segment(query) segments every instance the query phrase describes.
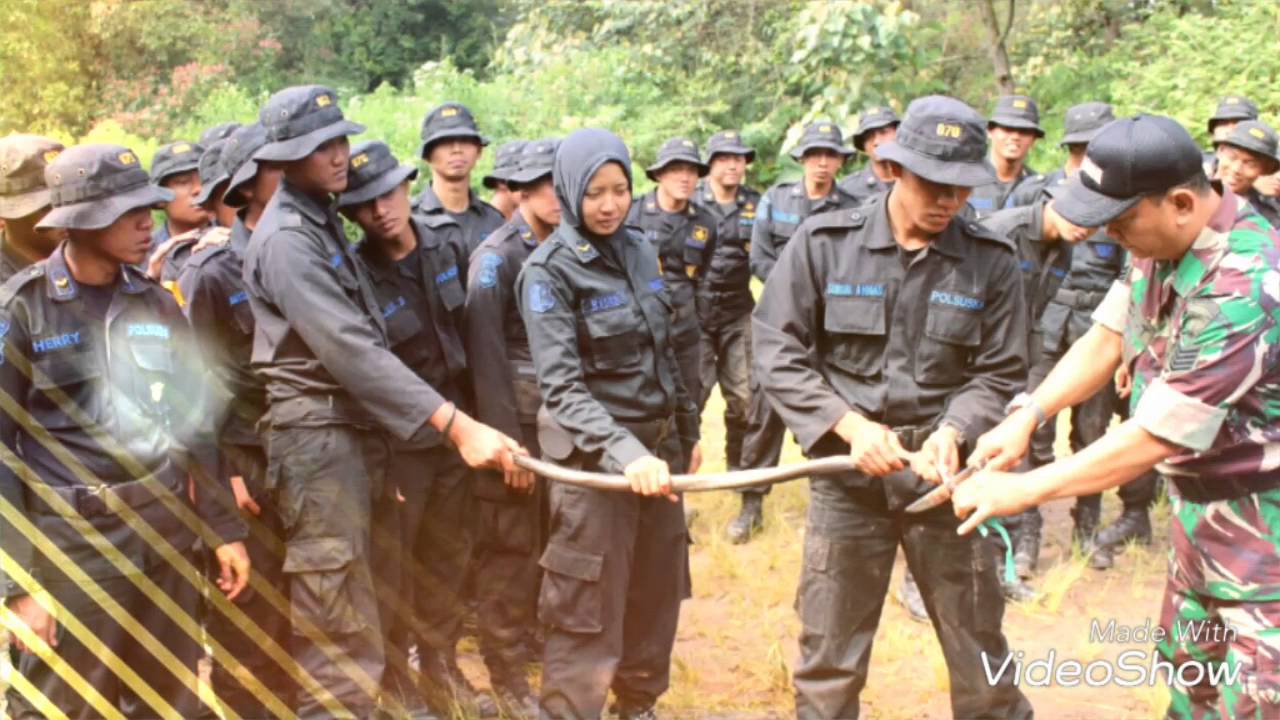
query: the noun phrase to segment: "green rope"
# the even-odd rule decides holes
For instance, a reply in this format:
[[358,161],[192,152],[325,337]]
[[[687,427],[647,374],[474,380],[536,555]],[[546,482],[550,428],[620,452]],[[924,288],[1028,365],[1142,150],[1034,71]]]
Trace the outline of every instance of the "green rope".
[[978,532],[984,538],[988,536],[990,530],[994,530],[999,535],[1005,546],[1005,559],[1004,580],[1006,584],[1012,584],[1016,582],[1017,578],[1015,566],[1013,546],[1009,535],[1002,523],[992,518],[985,521],[978,526]]

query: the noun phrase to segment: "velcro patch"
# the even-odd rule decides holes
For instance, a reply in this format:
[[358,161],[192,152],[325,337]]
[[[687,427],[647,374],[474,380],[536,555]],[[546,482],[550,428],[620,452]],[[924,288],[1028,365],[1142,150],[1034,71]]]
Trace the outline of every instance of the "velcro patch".
[[170,329],[167,325],[152,323],[131,323],[127,325],[127,337],[150,337],[168,340],[170,337]]
[[592,314],[621,307],[628,303],[628,299],[626,295],[620,292],[613,292],[594,296],[587,299],[583,302],[582,307],[584,314]]
[[435,280],[436,285],[441,284],[457,278],[458,276],[458,268],[456,264],[446,270],[436,275]]
[[47,352],[77,345],[82,341],[81,331],[75,331],[33,340],[32,345],[33,351],[37,353]]

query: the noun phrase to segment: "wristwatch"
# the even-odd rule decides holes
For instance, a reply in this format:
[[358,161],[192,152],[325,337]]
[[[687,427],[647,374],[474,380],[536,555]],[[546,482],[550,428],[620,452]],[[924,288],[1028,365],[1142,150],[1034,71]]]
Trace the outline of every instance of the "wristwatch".
[[1047,416],[1043,408],[1036,402],[1031,394],[1026,392],[1021,392],[1016,395],[1007,405],[1005,409],[1006,416],[1010,415],[1019,410],[1025,408],[1031,409],[1035,415],[1037,428],[1043,425],[1047,421]]

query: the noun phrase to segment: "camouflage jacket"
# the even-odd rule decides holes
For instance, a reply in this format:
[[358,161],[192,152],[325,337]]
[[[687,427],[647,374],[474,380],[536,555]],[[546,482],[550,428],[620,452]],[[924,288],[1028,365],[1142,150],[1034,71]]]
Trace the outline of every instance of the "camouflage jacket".
[[1176,480],[1276,477],[1280,461],[1280,235],[1260,214],[1229,191],[1224,191],[1221,206],[1184,256],[1175,262],[1134,258],[1127,276],[1115,284],[1094,315],[1096,321],[1124,335],[1124,360],[1133,375],[1133,389],[1130,400],[1133,417],[1146,431],[1186,449],[1164,463],[1159,470]]

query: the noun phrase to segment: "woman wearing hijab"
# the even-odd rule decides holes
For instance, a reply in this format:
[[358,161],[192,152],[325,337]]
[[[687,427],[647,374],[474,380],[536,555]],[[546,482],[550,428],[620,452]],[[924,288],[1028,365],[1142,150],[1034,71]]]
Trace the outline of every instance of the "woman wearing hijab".
[[552,179],[562,210],[562,224],[530,257],[518,280],[518,294],[543,401],[538,426],[543,453],[564,465],[626,475],[634,494],[593,490],[557,483],[551,485],[551,534],[540,564],[546,570],[539,599],[539,619],[549,627],[544,652],[541,704],[544,718],[597,718],[603,713],[610,688],[618,699],[613,709],[621,718],[651,718],[656,700],[667,688],[680,602],[689,595],[687,535],[681,499],[671,492],[671,473],[696,470],[700,461],[697,407],[682,382],[671,341],[672,309],[653,245],[623,227],[633,198],[629,152],[618,137],[604,130],[585,128],[566,137],[556,155]]

